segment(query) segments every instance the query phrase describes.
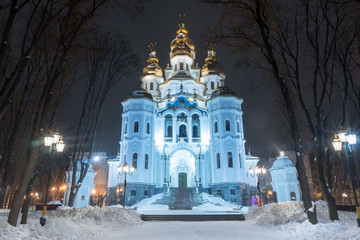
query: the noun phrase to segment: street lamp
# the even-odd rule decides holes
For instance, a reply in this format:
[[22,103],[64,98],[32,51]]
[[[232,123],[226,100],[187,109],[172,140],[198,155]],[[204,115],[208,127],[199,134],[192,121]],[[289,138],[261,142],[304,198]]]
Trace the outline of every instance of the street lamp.
[[[265,167],[261,167],[257,166],[254,168],[250,166],[249,171],[249,172],[251,175],[256,174],[258,176],[266,174],[266,172],[267,172]],[[257,179],[257,187],[259,192],[260,202],[260,206],[262,206],[262,199],[260,186],[259,179]]]
[[[56,150],[56,152],[62,152],[65,146],[64,141],[63,143],[62,139],[58,133],[55,133],[51,135],[46,135],[44,138],[44,145],[49,148],[49,152],[50,154]],[[50,183],[50,180],[53,162],[53,158],[54,157],[50,156],[50,169],[49,169],[47,185],[46,190],[44,204],[42,212],[42,217],[41,215],[40,222],[41,226],[45,225],[46,220],[45,216],[47,211],[47,201]]]
[[[356,134],[351,133],[344,131],[342,131],[335,135],[335,139],[333,140],[333,144],[334,148],[336,151],[340,151],[342,147],[342,142],[344,145],[344,149],[347,163],[348,167],[349,174],[353,192],[355,200],[358,227],[360,227],[360,209],[358,201],[352,172],[348,154],[348,149],[351,153],[352,152],[350,144],[351,145],[357,144],[356,143]],[[339,138],[336,137],[338,136]]]
[[118,169],[119,175],[120,175],[124,174],[125,178],[124,176],[124,187],[123,208],[125,208],[125,204],[126,198],[125,199],[126,193],[126,186],[127,182],[126,178],[127,174],[132,175],[135,169],[132,165],[129,169],[129,167],[126,161],[124,165],[124,166],[119,165]]

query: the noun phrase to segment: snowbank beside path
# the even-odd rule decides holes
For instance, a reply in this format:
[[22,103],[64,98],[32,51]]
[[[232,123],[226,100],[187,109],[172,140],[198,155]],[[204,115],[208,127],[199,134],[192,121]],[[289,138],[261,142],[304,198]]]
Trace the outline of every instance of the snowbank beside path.
[[340,221],[331,221],[328,216],[328,212],[327,203],[323,201],[318,201],[315,203],[317,211],[318,224],[314,225],[308,221],[302,203],[298,202],[292,202],[274,203],[260,208],[252,207],[246,216],[246,220],[255,224],[270,227],[274,227],[279,231],[286,233],[290,236],[289,239],[300,239],[298,240],[307,239],[334,239],[341,240],[356,239],[360,240],[360,230],[356,222],[357,217],[355,212],[350,212],[338,211]]
[[6,218],[1,217],[0,226],[0,239],[9,239],[14,240],[27,239],[31,240],[40,239],[44,240],[49,239],[97,239],[102,235],[126,227],[139,225],[143,223],[138,214],[131,210],[111,207],[99,208],[88,207],[82,208],[74,208],[64,207],[53,211],[48,211],[46,224],[43,228],[39,223],[39,219],[41,215],[41,212],[33,213],[29,213],[29,219],[28,224],[13,227],[7,223]]

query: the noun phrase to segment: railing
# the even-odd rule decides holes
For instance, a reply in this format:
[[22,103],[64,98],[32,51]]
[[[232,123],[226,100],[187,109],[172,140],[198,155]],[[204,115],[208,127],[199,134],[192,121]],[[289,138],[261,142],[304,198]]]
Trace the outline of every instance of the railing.
[[176,143],[177,142],[181,141],[179,140],[182,139],[186,142],[188,142],[188,138],[186,137],[177,137]]
[[172,142],[173,140],[173,138],[171,137],[165,137],[164,140],[164,142]]
[[199,138],[192,138],[192,142],[200,142],[202,140]]

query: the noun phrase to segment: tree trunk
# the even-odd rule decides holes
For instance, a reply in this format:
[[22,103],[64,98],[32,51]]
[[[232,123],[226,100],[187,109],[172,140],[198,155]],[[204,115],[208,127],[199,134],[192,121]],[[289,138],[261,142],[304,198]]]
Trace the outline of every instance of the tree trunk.
[[37,175],[38,175],[39,171],[37,171],[32,177],[29,183],[26,193],[26,197],[23,204],[22,209],[22,216],[20,224],[26,224],[27,222],[28,213],[28,209],[30,205],[31,201],[31,194],[32,186],[35,180]]
[[[16,227],[19,214],[26,192],[29,183],[36,168],[37,162],[37,155],[39,151],[39,147],[41,146],[30,146],[30,151],[28,159],[28,163],[25,169],[25,171],[22,177],[19,186],[20,187],[16,190],[8,218],[8,223],[13,226]],[[33,134],[33,136],[30,140],[30,142],[40,142],[41,140],[36,137]]]

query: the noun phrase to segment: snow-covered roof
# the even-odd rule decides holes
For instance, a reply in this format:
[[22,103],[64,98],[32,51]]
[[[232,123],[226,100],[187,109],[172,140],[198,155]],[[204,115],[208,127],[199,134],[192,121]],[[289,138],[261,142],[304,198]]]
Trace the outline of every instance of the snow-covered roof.
[[279,169],[283,169],[287,167],[294,167],[293,163],[292,163],[291,159],[290,159],[286,156],[279,156],[275,162],[274,162],[272,167],[269,169],[270,171]]

